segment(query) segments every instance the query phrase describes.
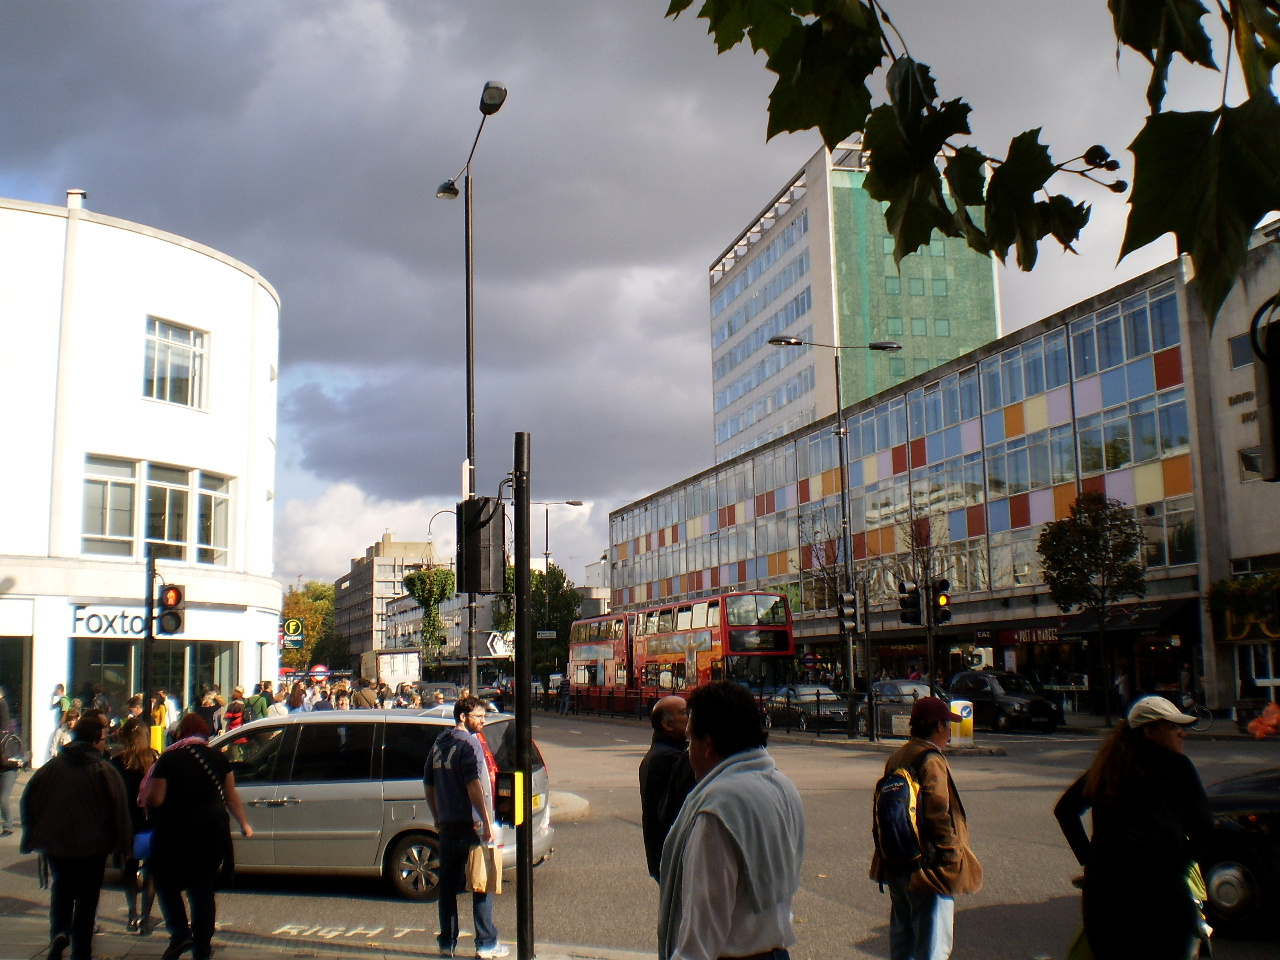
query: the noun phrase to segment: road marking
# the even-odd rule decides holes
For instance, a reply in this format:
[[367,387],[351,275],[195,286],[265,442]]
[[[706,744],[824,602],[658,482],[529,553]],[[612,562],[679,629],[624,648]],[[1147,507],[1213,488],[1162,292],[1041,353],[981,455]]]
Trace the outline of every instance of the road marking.
[[577,730],[570,730],[568,732],[574,735],[581,735],[581,732]]
[[615,742],[622,743],[630,743],[631,741],[624,739],[619,738],[615,738]]
[[[273,931],[272,936],[286,936],[302,938],[311,937],[330,940],[340,937],[348,938],[363,934],[368,941],[388,928],[382,927],[364,928],[361,924],[349,930],[342,926],[311,925],[305,924],[285,924]],[[394,931],[391,939],[400,939],[410,933],[418,932],[425,933],[425,928],[409,928],[397,926],[389,929]]]

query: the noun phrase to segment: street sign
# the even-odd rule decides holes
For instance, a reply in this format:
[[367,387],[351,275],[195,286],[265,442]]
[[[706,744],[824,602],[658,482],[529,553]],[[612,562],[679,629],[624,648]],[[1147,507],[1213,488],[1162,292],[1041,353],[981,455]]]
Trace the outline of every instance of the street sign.
[[803,654],[802,659],[803,664],[807,667],[816,667],[820,662],[820,658],[818,654],[811,652]]
[[284,640],[283,645],[285,649],[303,649],[305,644],[303,633],[303,622],[298,618],[287,618],[283,624],[283,634]]
[[326,665],[318,664],[312,667],[310,671],[310,676],[317,681],[323,680],[329,676],[329,670]]
[[557,638],[557,632],[553,630],[538,630],[536,633],[536,639],[543,640],[553,640]]

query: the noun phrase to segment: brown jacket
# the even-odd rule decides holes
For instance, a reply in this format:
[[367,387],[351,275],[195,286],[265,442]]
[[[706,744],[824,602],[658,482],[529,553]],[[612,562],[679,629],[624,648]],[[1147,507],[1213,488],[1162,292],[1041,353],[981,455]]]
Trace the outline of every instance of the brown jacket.
[[[920,781],[920,824],[924,842],[933,848],[933,855],[927,859],[925,866],[911,874],[910,889],[924,892],[931,891],[948,896],[976,893],[982,887],[982,866],[970,848],[965,812],[944,756],[926,741],[912,738],[888,758],[885,767],[886,774],[899,767],[909,767],[925,750],[936,750],[922,763]],[[878,853],[873,853],[870,878],[882,883],[889,878],[889,870],[881,863]]]

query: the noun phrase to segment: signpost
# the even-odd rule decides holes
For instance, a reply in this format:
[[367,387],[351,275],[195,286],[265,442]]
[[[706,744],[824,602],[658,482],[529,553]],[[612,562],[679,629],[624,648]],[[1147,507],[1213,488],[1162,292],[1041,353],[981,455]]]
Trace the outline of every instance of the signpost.
[[297,618],[289,618],[284,621],[283,628],[284,641],[282,646],[286,649],[304,649],[305,641],[303,633],[303,622]]

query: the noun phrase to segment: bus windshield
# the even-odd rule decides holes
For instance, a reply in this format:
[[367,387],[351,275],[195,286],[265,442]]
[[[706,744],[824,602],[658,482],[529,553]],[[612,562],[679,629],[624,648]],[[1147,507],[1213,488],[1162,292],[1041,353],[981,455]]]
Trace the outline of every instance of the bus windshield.
[[756,694],[769,694],[792,681],[792,658],[776,657],[742,656],[726,656],[723,662],[723,678],[741,683]]
[[776,626],[785,626],[787,619],[786,602],[784,597],[776,595],[755,594],[732,596],[725,599],[729,626],[753,626],[757,625]]

